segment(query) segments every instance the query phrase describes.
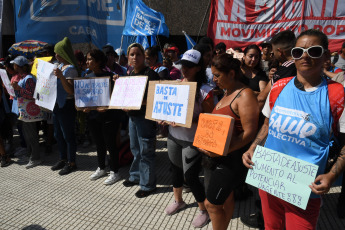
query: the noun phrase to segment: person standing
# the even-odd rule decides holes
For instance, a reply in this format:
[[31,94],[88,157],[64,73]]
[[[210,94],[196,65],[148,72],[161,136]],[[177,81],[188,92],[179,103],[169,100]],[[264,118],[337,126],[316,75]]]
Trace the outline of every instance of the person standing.
[[[129,121],[129,126],[130,146],[134,159],[130,168],[129,174],[129,178],[122,183],[126,187],[130,187],[136,185],[140,185],[140,189],[135,194],[136,197],[143,198],[152,194],[156,189],[155,157],[156,126],[156,121],[145,120],[146,104],[148,87],[147,83],[142,105],[140,110],[132,110],[128,111]],[[156,80],[160,80],[159,75],[154,71],[145,65],[145,52],[142,46],[138,43],[134,43],[129,46],[127,51],[129,62],[134,68],[130,75],[131,76],[138,76],[143,75],[148,76],[148,81]]]
[[74,94],[74,88],[73,79],[79,76],[77,69],[77,63],[70,40],[66,37],[64,39],[56,44],[53,51],[56,53],[56,58],[59,63],[58,68],[54,69],[54,73],[57,78],[57,97],[55,106],[53,111],[54,131],[54,135],[57,141],[60,159],[55,165],[50,168],[54,171],[59,170],[59,175],[65,175],[77,170],[76,159],[76,151],[77,147],[75,137],[75,121],[76,113],[73,96]]

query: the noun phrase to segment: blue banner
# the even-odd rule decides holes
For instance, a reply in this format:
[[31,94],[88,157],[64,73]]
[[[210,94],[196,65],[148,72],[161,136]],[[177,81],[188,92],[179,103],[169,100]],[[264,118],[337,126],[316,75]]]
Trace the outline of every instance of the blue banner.
[[15,32],[16,42],[33,39],[54,44],[61,40],[65,37],[69,37],[72,43],[92,42],[99,48],[110,42],[115,48],[120,47],[122,32],[125,24],[126,14],[126,0],[39,0],[15,0],[14,4],[15,24],[16,25]]
[[138,43],[142,45],[144,49],[145,50],[150,47],[148,40],[146,36],[137,36],[136,41],[136,43]]
[[130,35],[135,36],[142,35],[140,36],[162,35],[168,37],[169,35],[169,31],[167,26],[165,23],[164,15],[152,9],[147,6],[140,0],[130,0],[127,4],[127,17],[125,27],[123,30],[123,35]]

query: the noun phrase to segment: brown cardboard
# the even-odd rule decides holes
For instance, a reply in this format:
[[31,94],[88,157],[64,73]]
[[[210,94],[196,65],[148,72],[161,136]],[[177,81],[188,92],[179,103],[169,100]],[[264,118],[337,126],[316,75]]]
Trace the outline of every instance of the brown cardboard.
[[[178,85],[188,85],[190,86],[189,91],[189,95],[188,106],[187,111],[186,124],[176,123],[174,124],[178,126],[190,128],[192,124],[193,115],[194,109],[195,99],[197,84],[196,82],[189,82],[169,81],[149,81],[148,93],[147,100],[146,113],[145,118],[150,120],[159,121],[161,121],[160,120],[152,118],[153,104],[154,100],[155,88],[156,84]],[[172,122],[167,122],[168,124]]]

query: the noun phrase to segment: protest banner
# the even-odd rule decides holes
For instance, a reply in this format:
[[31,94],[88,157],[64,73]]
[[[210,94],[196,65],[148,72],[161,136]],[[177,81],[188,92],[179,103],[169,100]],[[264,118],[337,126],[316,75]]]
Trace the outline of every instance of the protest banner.
[[229,150],[235,120],[231,116],[219,114],[215,114],[201,113],[199,116],[198,124],[193,144],[195,146],[222,156],[226,156]]
[[179,126],[190,128],[192,123],[197,83],[195,82],[188,82],[166,81],[150,81],[149,84],[147,101],[146,114],[144,118],[152,120],[161,120],[169,122],[175,122]]
[[133,77],[121,77],[116,80],[115,84],[109,104],[109,108],[114,109],[140,110],[142,103],[143,97],[145,92],[148,76],[135,76]]
[[15,97],[15,92],[11,84],[8,76],[6,70],[2,69],[0,69],[0,76],[4,85],[6,89],[10,96]]
[[318,170],[318,166],[310,163],[267,148],[261,146],[257,146],[254,153],[252,160],[254,163],[253,169],[249,169],[247,174],[246,183],[265,191],[285,201],[305,210],[311,193],[309,186],[315,179]]
[[41,58],[36,58],[33,63],[32,67],[31,72],[32,75],[37,76],[37,68],[38,60],[42,60],[48,62],[50,62],[52,58],[53,57],[39,57]]
[[293,0],[267,0],[263,1],[241,0],[215,0],[211,2],[211,7],[209,19],[209,23],[207,35],[214,40],[214,43],[224,42],[228,48],[233,47],[239,47],[243,48],[251,44],[259,44],[264,41],[269,41],[274,35],[283,30],[290,30],[294,31],[296,35],[307,29],[317,29],[325,33],[329,39],[329,48],[332,52],[339,50],[345,38],[345,1],[323,0],[318,1],[312,0],[299,1]]
[[94,77],[92,78],[79,78],[74,80],[74,89],[75,105],[78,110],[82,110],[86,108],[92,109],[103,108],[108,108],[110,99],[110,77]]
[[48,62],[38,59],[37,62],[37,79],[34,94],[33,96],[37,105],[46,109],[53,111],[55,104],[57,96],[57,78],[54,74],[53,72],[56,67],[52,64]]

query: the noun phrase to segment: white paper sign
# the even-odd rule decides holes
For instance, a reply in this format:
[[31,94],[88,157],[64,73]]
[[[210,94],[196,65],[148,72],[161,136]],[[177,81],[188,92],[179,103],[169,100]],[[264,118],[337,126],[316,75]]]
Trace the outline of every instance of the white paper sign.
[[152,118],[162,120],[184,124],[186,124],[186,119],[188,106],[189,92],[189,85],[178,85],[160,84],[156,84],[154,98],[152,114]]
[[10,96],[15,97],[15,92],[11,84],[7,74],[6,70],[2,69],[0,69],[0,75],[3,83],[6,89]]
[[146,87],[147,81],[147,76],[143,76],[141,77],[121,77],[116,80],[115,85],[110,102],[110,107],[123,108],[127,108],[135,110],[139,110],[141,107],[142,102]]
[[75,103],[76,107],[80,108],[89,107],[99,107],[108,106],[110,99],[110,77],[97,77],[95,78],[89,78],[74,80],[74,89]]
[[37,70],[37,80],[35,89],[34,93],[35,103],[39,106],[47,109],[51,111],[53,111],[55,104],[57,96],[57,78],[54,74],[53,72],[55,67],[54,65],[48,62],[38,59]]

